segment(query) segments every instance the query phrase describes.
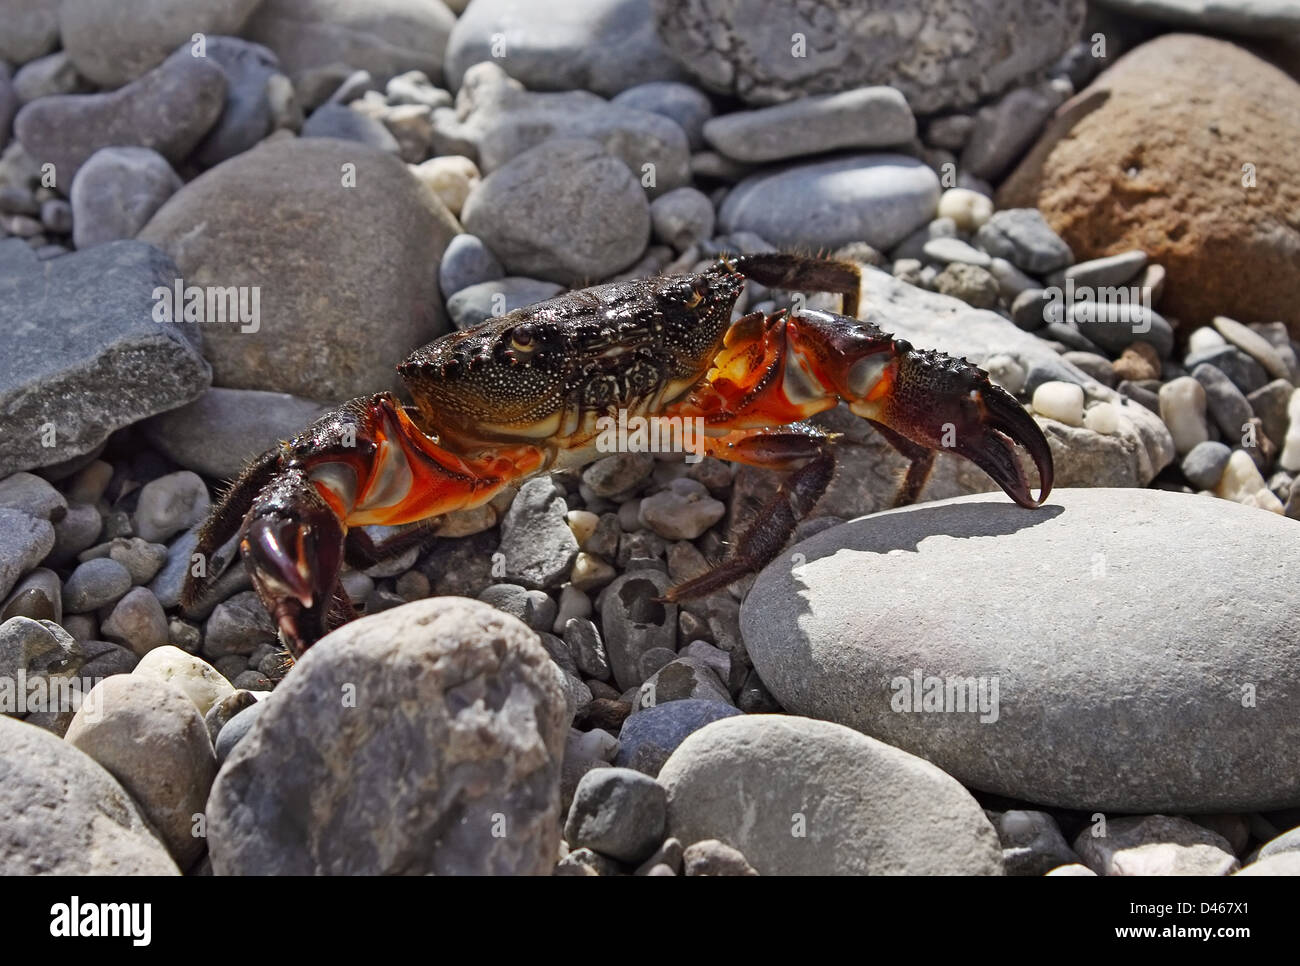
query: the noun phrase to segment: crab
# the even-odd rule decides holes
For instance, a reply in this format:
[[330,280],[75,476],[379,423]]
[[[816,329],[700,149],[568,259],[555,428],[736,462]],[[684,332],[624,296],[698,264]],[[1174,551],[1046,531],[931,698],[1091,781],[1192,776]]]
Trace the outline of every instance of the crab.
[[[208,558],[235,534],[253,586],[295,659],[331,629],[357,616],[339,578],[344,565],[365,567],[428,541],[447,514],[482,506],[534,474],[584,465],[603,455],[597,443],[602,419],[620,414],[696,421],[704,429],[703,452],[721,459],[789,471],[772,500],[710,571],[666,591],[666,601],[712,594],[773,560],[826,489],[835,470],[835,440],[804,421],[843,402],[910,461],[893,503],[913,503],[928,478],[937,451],[948,449],[978,464],[1016,504],[1032,509],[1048,497],[1054,476],[1051,452],[1042,431],[1016,399],[969,362],[915,347],[856,317],[861,271],[852,263],[788,253],[761,253],[722,258],[707,271],[609,283],[577,290],[442,337],[413,352],[398,368],[414,405],[387,391],[346,402],[251,462],[215,506],[199,531],[196,552]],[[732,316],[747,278],[771,288],[840,294],[843,314],[807,308]],[[211,578],[189,574],[181,598],[186,607],[201,599]],[[362,527],[375,525],[406,526],[379,543]],[[1021,448],[1036,467],[1040,492],[1033,496]]]

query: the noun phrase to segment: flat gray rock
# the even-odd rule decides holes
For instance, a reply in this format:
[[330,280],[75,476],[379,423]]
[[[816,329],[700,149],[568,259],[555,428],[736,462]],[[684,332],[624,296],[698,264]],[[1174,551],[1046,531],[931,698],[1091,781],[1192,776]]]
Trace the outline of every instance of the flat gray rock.
[[152,444],[181,466],[217,480],[229,479],[238,475],[249,460],[276,444],[299,433],[325,411],[326,407],[320,403],[287,394],[213,387],[190,403],[155,417],[144,424],[143,431]]
[[183,183],[166,159],[153,149],[138,147],[105,147],[93,154],[80,168],[71,186],[70,196],[73,212],[73,235],[76,248],[80,250],[110,241],[133,238],[167,199],[182,187]]
[[645,192],[625,163],[594,140],[582,138],[549,140],[517,156],[486,177],[468,198],[460,215],[467,230],[481,238],[511,275],[525,276],[578,286],[600,280],[628,267],[641,256],[650,238],[651,218]]
[[93,0],[62,0],[59,4],[59,27],[63,46],[80,73],[104,88],[115,88],[134,80],[162,62],[181,44],[189,45],[195,33],[211,36],[238,33],[260,0],[134,0],[130,3],[106,4]]
[[132,146],[153,148],[174,164],[184,160],[217,120],[223,110],[226,88],[225,74],[216,64],[192,55],[187,45],[131,84],[108,93],[46,97],[25,105],[18,113],[14,123],[15,136],[26,152],[40,163],[54,163],[59,186],[70,186],[80,166],[101,147]]
[[999,838],[975,799],[954,779],[917,757],[838,725],[795,716],[745,715],[715,721],[686,738],[664,765],[657,779],[668,791],[668,834],[685,843],[716,839],[739,850],[760,875],[1001,875],[1003,870]]
[[355,621],[322,639],[301,659],[222,766],[208,802],[209,849],[216,874],[551,874],[560,839],[560,768],[568,722],[559,671],[536,638],[521,622],[478,602],[457,598],[422,600]]
[[171,289],[180,272],[170,259],[152,246],[134,241],[118,241],[28,266],[0,259],[0,330],[6,334],[6,350],[0,354],[0,412],[5,412],[5,432],[0,435],[0,477],[18,470],[54,464],[95,450],[114,430],[195,399],[208,385],[212,374],[196,347],[200,335],[193,324],[154,321],[155,288]]
[[894,0],[826,0],[812,5],[793,0],[768,0],[723,4],[707,0],[653,0],[657,26],[670,50],[704,87],[754,103],[777,103],[801,96],[887,82],[901,90],[918,114],[969,106],[1018,82],[1040,76],[1078,38],[1086,9],[1083,0],[935,0],[920,5],[900,5]]
[[255,317],[248,323],[210,318],[203,327],[204,352],[213,365],[215,384],[230,388],[275,391],[332,402],[398,387],[395,365],[412,349],[444,333],[446,324],[437,290],[437,261],[456,228],[444,207],[396,158],[358,143],[325,138],[267,141],[196,178],[169,199],[139,234],[173,256],[188,284],[244,289],[247,309],[256,291]]
[[[760,574],[741,610],[742,634],[756,669],[774,696],[789,711],[843,723],[933,761],[969,786],[1045,805],[1105,811],[1251,811],[1300,805],[1300,777],[1291,765],[1300,717],[1300,618],[1294,593],[1297,522],[1223,501],[1153,490],[1054,490],[1046,507],[1029,512],[998,497],[974,496],[877,514],[820,533],[789,550]],[[955,710],[937,714],[925,701],[940,698]]]
[[1098,0],[1100,5],[1135,16],[1198,29],[1218,30],[1255,36],[1275,37],[1279,34],[1300,35],[1300,7],[1292,0],[1162,0]]
[[721,233],[753,232],[777,247],[811,250],[832,249],[855,242],[865,242],[881,252],[891,248],[934,217],[940,193],[939,179],[932,170],[917,159],[900,154],[855,154],[761,171],[743,180],[728,193],[719,210],[718,221]]
[[876,86],[802,98],[784,104],[716,116],[703,124],[703,136],[717,151],[734,160],[747,163],[760,163],[815,154],[830,150],[876,148],[905,144],[916,135],[916,122],[906,100],[898,90],[887,86]]
[[0,715],[0,804],[6,817],[0,825],[0,875],[177,875],[181,874],[135,804],[115,779],[91,758],[44,729]]
[[648,4],[642,0],[532,0],[524,5],[512,0],[477,0],[458,17],[447,44],[445,69],[450,86],[455,90],[470,65],[492,59],[531,90],[586,90],[607,97],[640,83],[686,79],[687,75],[673,59],[656,32]]
[[493,61],[484,61],[467,70],[454,108],[441,108],[434,112],[435,129],[476,156],[481,172],[487,175],[518,155],[552,138],[587,138],[601,142],[607,151],[621,159],[640,181],[652,174],[645,186],[651,196],[691,182],[689,145],[686,134],[676,122],[660,114],[611,103],[587,91],[541,92],[526,91]]
[[342,64],[368,72],[380,83],[409,70],[419,70],[433,78],[440,77],[447,41],[456,19],[446,3],[423,0],[385,0],[381,3],[356,3],[351,0],[261,0],[241,35],[274,51],[287,73],[295,77],[309,70]]
[[4,22],[5,30],[0,35],[0,58],[13,64],[22,65],[56,49],[59,44],[59,4],[54,2],[42,2],[34,3],[30,0],[0,0],[0,22]]

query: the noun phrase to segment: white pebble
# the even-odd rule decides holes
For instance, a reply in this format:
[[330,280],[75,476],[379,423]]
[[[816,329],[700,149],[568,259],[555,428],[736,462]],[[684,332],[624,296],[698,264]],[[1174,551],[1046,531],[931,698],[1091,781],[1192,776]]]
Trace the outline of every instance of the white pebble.
[[585,733],[571,728],[566,745],[566,756],[570,754],[577,758],[601,761],[612,761],[619,747],[617,737],[599,727]]
[[581,548],[594,532],[599,524],[599,515],[586,510],[570,510],[566,515],[566,520],[578,543]]
[[1049,381],[1040,385],[1033,394],[1032,407],[1039,414],[1071,426],[1083,426],[1084,408],[1084,393],[1081,386],[1061,381]]
[[570,584],[563,587],[560,593],[560,599],[556,618],[553,625],[553,634],[562,635],[568,620],[576,618],[588,618],[592,612],[592,605],[589,597],[584,591]]
[[984,195],[969,189],[953,187],[945,191],[938,202],[937,216],[951,218],[960,230],[966,232],[973,232],[990,219],[994,209],[992,200]]
[[1170,432],[1178,455],[1184,455],[1197,445],[1209,438],[1206,423],[1206,393],[1200,382],[1189,376],[1183,376],[1162,385],[1158,393],[1160,415]]
[[1027,377],[1027,370],[1015,357],[1006,353],[997,353],[984,360],[983,367],[993,382],[1001,386],[1014,395],[1018,395],[1024,389]]
[[1228,344],[1221,334],[1211,327],[1199,327],[1188,336],[1188,354],[1194,354]]
[[417,165],[407,165],[415,177],[429,187],[455,216],[459,217],[463,205],[470,192],[481,180],[480,171],[472,160],[458,155],[448,155],[431,158]]
[[1270,490],[1250,456],[1244,450],[1235,450],[1232,454],[1222,477],[1214,490],[1215,495],[1228,500],[1280,514],[1284,513],[1283,504]]
[[1085,412],[1083,419],[1084,427],[1094,432],[1105,435],[1111,435],[1117,432],[1119,426],[1118,411],[1112,403],[1102,402],[1094,405]]
[[149,677],[172,684],[188,696],[198,708],[201,714],[206,714],[211,707],[227,695],[234,693],[235,689],[221,673],[204,661],[172,645],[164,645],[148,652],[140,661],[131,673],[138,676]]
[[577,588],[585,591],[599,588],[612,581],[617,574],[614,568],[600,557],[580,551],[575,557],[571,568],[570,577],[571,583]]
[[1297,388],[1290,397],[1287,410],[1289,425],[1285,435],[1282,451],[1279,458],[1279,462],[1282,468],[1291,472],[1300,471],[1300,388]]

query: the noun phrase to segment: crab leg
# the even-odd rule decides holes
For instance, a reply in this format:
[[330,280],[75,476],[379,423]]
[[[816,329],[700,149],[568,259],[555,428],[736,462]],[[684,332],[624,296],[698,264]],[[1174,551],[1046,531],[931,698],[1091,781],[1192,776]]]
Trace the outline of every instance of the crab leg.
[[[226,524],[241,510],[246,510],[240,547],[255,589],[295,656],[324,634],[342,595],[338,577],[345,559],[364,564],[427,538],[430,528],[418,525],[378,546],[356,527],[372,524],[397,525],[426,521],[445,513],[480,506],[516,480],[543,467],[547,453],[533,445],[506,446],[470,456],[450,453],[417,427],[395,396],[381,394],[354,400],[323,416],[303,433],[280,446],[277,459],[263,457],[232,488],[210,520]],[[212,522],[200,533],[199,550],[219,545],[223,535]],[[187,582],[187,599],[192,601],[200,588]]]
[[[728,333],[703,386],[669,409],[669,415],[698,416],[714,431],[733,430],[708,441],[705,451],[720,458],[783,469],[798,467],[717,570],[670,590],[666,598],[676,600],[711,592],[772,560],[828,485],[834,464],[827,441],[809,434],[765,431],[765,427],[801,420],[845,401],[853,412],[869,421],[911,462],[894,504],[912,503],[928,479],[936,450],[949,448],[978,464],[1021,506],[1035,507],[1045,499],[1052,486],[1052,458],[1044,436],[1017,401],[970,364],[938,353],[920,351],[866,323],[825,312],[807,310],[789,318],[783,311],[766,318],[756,313],[739,319]],[[1035,500],[1016,450],[1017,443],[1029,453],[1039,474],[1040,494]]]

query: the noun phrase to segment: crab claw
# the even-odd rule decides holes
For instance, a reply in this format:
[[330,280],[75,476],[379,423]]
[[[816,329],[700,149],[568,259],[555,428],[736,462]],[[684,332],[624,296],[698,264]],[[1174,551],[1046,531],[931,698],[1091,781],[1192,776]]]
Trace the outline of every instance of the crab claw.
[[[913,441],[936,451],[951,450],[979,465],[1018,505],[1031,508],[1042,504],[1053,486],[1053,459],[1047,440],[1034,420],[1010,393],[990,381],[986,373],[963,360],[932,351],[918,351],[902,340],[895,340],[892,386],[875,419]],[[1040,493],[1035,499],[1017,447],[1027,451],[1037,471]]]
[[332,609],[343,559],[344,529],[338,518],[302,473],[295,470],[268,486],[252,505],[240,547],[255,590],[276,623],[285,643],[296,658],[327,632],[327,620]]

